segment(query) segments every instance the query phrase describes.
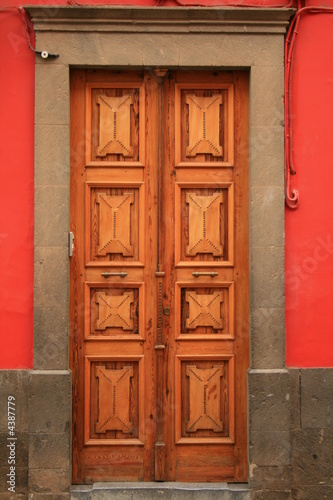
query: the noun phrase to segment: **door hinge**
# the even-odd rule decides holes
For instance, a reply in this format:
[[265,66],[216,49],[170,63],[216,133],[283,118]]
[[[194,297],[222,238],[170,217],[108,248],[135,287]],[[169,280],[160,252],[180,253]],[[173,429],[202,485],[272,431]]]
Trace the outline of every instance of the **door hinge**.
[[71,257],[73,256],[74,248],[74,234],[73,232],[69,232],[68,235],[68,245],[69,257]]

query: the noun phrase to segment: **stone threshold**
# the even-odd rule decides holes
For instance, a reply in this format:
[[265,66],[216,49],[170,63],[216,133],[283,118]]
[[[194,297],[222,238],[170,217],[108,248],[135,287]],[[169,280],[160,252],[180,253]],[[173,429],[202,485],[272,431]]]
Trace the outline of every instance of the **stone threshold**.
[[251,496],[248,484],[208,483],[180,483],[166,482],[144,483],[136,483],[121,482],[117,483],[94,483],[93,485],[71,486],[71,500],[87,499],[105,500],[109,499],[122,500],[154,500],[160,498],[164,500],[242,500],[250,500]]

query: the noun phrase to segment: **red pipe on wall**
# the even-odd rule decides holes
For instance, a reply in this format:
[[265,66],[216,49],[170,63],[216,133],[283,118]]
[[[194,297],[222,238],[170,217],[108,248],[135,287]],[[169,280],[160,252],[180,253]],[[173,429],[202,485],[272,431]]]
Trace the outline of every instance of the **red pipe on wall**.
[[300,8],[300,0],[298,0],[298,9],[294,17],[291,22],[287,35],[285,45],[285,201],[287,206],[291,209],[296,209],[299,205],[300,201],[299,192],[297,189],[291,189],[290,176],[296,174],[293,164],[291,135],[292,131],[291,120],[292,113],[291,112],[290,86],[291,82],[293,56],[295,43],[301,17],[302,14],[307,13],[315,14],[322,13],[333,13],[333,8],[327,7],[320,7],[308,6]]

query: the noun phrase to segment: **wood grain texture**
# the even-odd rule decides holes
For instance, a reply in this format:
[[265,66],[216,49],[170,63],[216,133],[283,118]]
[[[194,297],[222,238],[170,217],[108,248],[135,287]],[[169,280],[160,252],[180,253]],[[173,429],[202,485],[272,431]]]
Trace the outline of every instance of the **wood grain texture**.
[[222,81],[218,83],[214,77],[199,82],[200,76],[194,76],[192,83],[183,76],[176,82],[175,93],[175,119],[176,141],[175,160],[176,166],[183,167],[189,166],[194,167],[228,167],[233,165],[234,161],[234,87],[232,82],[228,83]]
[[[178,72],[174,74],[175,88],[175,157],[170,162],[170,172],[177,168],[173,178],[174,190],[169,192],[174,199],[176,225],[174,242],[176,269],[176,282],[170,308],[174,313],[173,321],[175,332],[175,414],[176,450],[175,478],[179,480],[196,481],[247,480],[246,472],[241,480],[239,470],[235,473],[235,463],[246,471],[247,460],[245,443],[246,435],[246,372],[248,365],[248,261],[245,256],[248,252],[248,199],[247,194],[248,170],[246,154],[239,155],[239,143],[244,153],[248,139],[246,127],[240,124],[242,120],[239,107],[242,92],[246,92],[246,76],[241,76],[244,86],[239,90],[238,73],[202,73],[198,75]],[[210,118],[219,132],[218,142],[221,147],[221,153],[215,155],[207,150],[197,152],[196,156],[190,157],[188,148],[194,141],[191,131],[194,106],[191,95],[202,103],[196,117],[199,128],[196,138],[204,136],[203,109],[210,100],[218,102],[220,110],[217,126],[217,108]],[[213,366],[223,366],[224,376],[219,377],[220,385],[217,398],[210,402],[215,428],[204,425],[200,428],[200,420],[205,423],[205,389],[204,376],[197,378],[193,375],[188,376],[192,366],[197,370],[213,370]],[[207,248],[200,248],[199,242],[204,240],[205,228],[209,214],[206,205],[216,196],[218,208],[212,215],[211,232],[215,247],[222,250],[219,256],[216,249],[206,253]],[[219,307],[208,317],[208,299],[198,298],[198,294],[219,298]],[[217,461],[212,467],[212,458],[217,448],[219,452]],[[218,272],[215,279],[205,275],[209,271]],[[248,118],[245,104],[242,109],[246,123]],[[221,285],[221,280],[231,284],[231,288]],[[214,336],[213,317],[218,327]],[[199,272],[199,278],[192,277],[194,270]],[[199,249],[198,254],[193,250],[196,244]],[[242,204],[238,203],[241,192]],[[247,93],[243,99],[247,104]],[[222,290],[224,300],[220,300]]]
[[220,144],[220,108],[222,105],[222,95],[215,95],[208,97],[197,96],[194,94],[187,94],[185,101],[189,108],[189,122],[188,126],[189,144],[186,148],[186,156],[190,157],[195,156],[200,153],[206,154],[210,154],[214,156],[222,156],[222,147]]
[[194,329],[200,326],[209,326],[215,329],[222,328],[221,308],[220,306],[223,299],[222,292],[215,292],[208,294],[199,294],[195,292],[191,292],[187,291],[185,297],[186,302],[189,304],[189,316],[186,320],[186,329]]
[[[102,265],[113,266],[124,264],[136,265],[140,262],[143,266],[145,254],[144,243],[145,220],[143,182],[115,182],[106,181],[91,181],[86,181],[85,198],[85,219],[86,227],[85,244],[86,262],[89,266],[94,265],[98,266]],[[104,169],[104,180],[107,173]],[[112,175],[112,180],[116,177]]]
[[210,429],[216,432],[223,431],[223,422],[221,419],[221,410],[220,379],[224,374],[224,366],[216,364],[211,368],[200,368],[196,365],[187,365],[185,374],[189,379],[189,420],[186,421],[186,430],[190,433],[196,433],[197,430],[205,430]]
[[133,366],[125,366],[120,369],[114,370],[99,366],[96,369],[96,377],[98,380],[98,420],[96,423],[96,432],[99,433],[113,430],[125,433],[132,433],[133,422],[130,421],[130,380],[133,376]]
[[[214,183],[209,181],[208,173],[203,176],[201,171],[202,182],[177,182],[175,186],[175,227],[176,231],[175,254],[177,266],[211,266],[212,264],[225,267],[233,264],[234,254],[234,183]],[[177,172],[177,179],[185,174],[180,168]],[[198,169],[192,169],[196,174],[196,181],[199,177]],[[184,169],[186,177],[189,169]]]
[[[176,282],[175,297],[176,306],[175,311],[175,330],[183,340],[189,339],[197,337],[199,339],[216,339],[221,335],[225,339],[230,339],[234,337],[234,287],[233,283],[223,282],[222,284],[220,281],[205,285],[204,283],[184,282]],[[215,320],[207,315],[207,305],[209,313],[211,299],[217,296],[213,294],[218,294],[218,304],[212,303]],[[192,295],[200,303],[203,301],[208,304],[203,304],[204,311],[199,305],[195,306],[195,301],[186,298]],[[190,314],[190,301],[195,307],[194,311],[198,311],[197,316],[201,313],[196,321],[195,316]]]
[[95,300],[98,305],[99,313],[96,322],[96,330],[104,330],[108,327],[119,327],[123,330],[127,330],[134,331],[134,322],[131,316],[131,306],[134,301],[134,292],[124,292],[120,295],[117,296],[113,295],[109,296],[102,292],[98,292],[96,296]]
[[[125,72],[74,70],[71,79],[71,229],[75,235],[75,251],[71,263],[70,304],[71,332],[70,355],[73,377],[73,483],[100,481],[247,481],[246,373],[248,366],[248,127],[248,75],[242,72],[130,71]],[[104,271],[125,272],[126,276],[103,277]],[[206,272],[217,273],[213,279]]]
[[97,148],[97,156],[105,157],[108,154],[122,154],[124,157],[129,156],[133,156],[133,148],[130,143],[131,133],[131,122],[130,118],[131,106],[133,106],[133,96],[126,94],[120,97],[109,97],[100,93],[97,98],[97,103],[99,107],[99,145]]
[[130,167],[143,166],[145,161],[145,135],[144,131],[145,123],[144,86],[133,72],[124,72],[121,78],[111,77],[111,71],[108,75],[104,72],[99,73],[105,75],[105,79],[100,79],[97,74],[87,71],[88,80],[85,90],[86,95],[85,102],[86,113],[85,128],[86,132],[85,137],[86,164],[95,167],[105,167],[114,166],[123,162]]
[[216,193],[210,196],[199,196],[193,193],[186,193],[186,202],[189,206],[189,244],[186,248],[186,255],[196,255],[199,253],[209,253],[215,256],[221,255],[223,250],[220,243],[221,237],[216,228],[223,227],[223,220],[220,214],[220,206],[223,201],[221,193]]
[[131,205],[134,201],[133,193],[124,193],[124,195],[118,196],[110,196],[103,194],[98,194],[96,202],[99,207],[99,242],[97,251],[98,255],[105,255],[108,253],[117,253],[128,256],[133,256],[133,247],[130,242],[130,230],[131,226],[130,211]]

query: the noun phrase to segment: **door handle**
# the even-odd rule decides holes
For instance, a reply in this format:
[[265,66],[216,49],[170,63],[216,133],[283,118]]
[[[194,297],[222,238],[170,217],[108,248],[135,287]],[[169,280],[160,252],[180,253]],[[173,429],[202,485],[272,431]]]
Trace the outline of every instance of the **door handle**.
[[107,278],[111,276],[118,276],[122,278],[126,277],[127,276],[127,272],[123,272],[124,271],[120,272],[105,272],[101,273],[101,277],[102,276],[105,278]]
[[193,272],[192,275],[197,278],[197,277],[202,276],[211,276],[213,278],[216,276],[218,276],[218,272],[199,272],[195,271],[197,272]]
[[155,346],[155,350],[164,350],[166,346],[163,344],[156,344]]

